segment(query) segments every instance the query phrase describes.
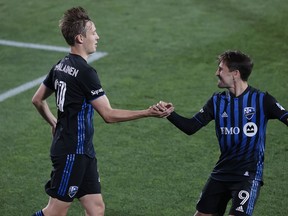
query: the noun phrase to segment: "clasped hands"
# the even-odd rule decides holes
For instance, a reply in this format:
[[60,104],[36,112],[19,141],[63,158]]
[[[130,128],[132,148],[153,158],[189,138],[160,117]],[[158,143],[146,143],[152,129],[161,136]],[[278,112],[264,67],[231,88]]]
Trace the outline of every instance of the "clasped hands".
[[155,115],[156,117],[165,118],[169,116],[174,110],[174,107],[172,103],[165,102],[163,101],[159,101],[158,103],[149,107],[149,110],[155,113],[157,115]]

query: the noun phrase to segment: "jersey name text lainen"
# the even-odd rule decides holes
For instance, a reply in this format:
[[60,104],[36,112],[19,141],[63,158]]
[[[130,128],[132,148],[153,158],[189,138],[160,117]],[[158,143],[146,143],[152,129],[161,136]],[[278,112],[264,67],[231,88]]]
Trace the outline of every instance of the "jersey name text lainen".
[[77,77],[77,75],[79,71],[80,70],[78,70],[71,66],[63,64],[64,63],[60,63],[55,66],[55,70],[57,70],[68,74],[72,76]]

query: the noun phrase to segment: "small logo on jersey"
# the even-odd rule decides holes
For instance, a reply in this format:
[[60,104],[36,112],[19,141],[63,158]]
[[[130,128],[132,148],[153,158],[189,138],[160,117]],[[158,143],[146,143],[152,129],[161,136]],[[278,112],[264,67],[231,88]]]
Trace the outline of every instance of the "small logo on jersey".
[[252,137],[255,136],[258,130],[258,128],[256,124],[252,122],[249,122],[245,124],[243,128],[243,130],[244,134],[248,137]]
[[76,186],[70,186],[68,192],[69,197],[72,198],[75,196],[78,191],[78,187]]
[[276,104],[280,110],[285,110],[284,106],[283,108],[279,103],[276,103]]
[[249,176],[249,172],[247,170],[244,174],[244,176]]
[[240,206],[236,208],[236,211],[243,212],[244,212],[243,208],[244,207]]
[[200,109],[199,113],[200,111],[200,113],[204,113],[204,109],[202,109],[204,108]]
[[229,135],[236,134],[236,135],[240,133],[240,128],[238,127],[229,127],[231,128],[225,127],[220,127],[221,133],[223,135]]
[[224,111],[221,116],[223,118],[228,118],[228,114]]
[[256,112],[254,107],[245,107],[244,110],[244,116],[249,120],[251,120]]
[[104,92],[102,88],[101,88],[97,90],[91,90],[91,95],[97,95],[102,92]]

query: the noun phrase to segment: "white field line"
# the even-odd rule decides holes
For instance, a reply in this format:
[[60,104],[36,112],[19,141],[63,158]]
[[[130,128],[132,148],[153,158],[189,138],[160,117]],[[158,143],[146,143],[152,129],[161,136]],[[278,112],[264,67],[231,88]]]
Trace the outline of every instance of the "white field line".
[[[0,45],[11,46],[25,48],[37,49],[49,51],[64,52],[68,53],[70,50],[69,48],[57,46],[43,45],[39,44],[27,43],[13,41],[5,40],[0,40]],[[34,87],[42,83],[46,76],[46,75],[43,76],[36,79],[23,84],[19,86],[9,90],[1,94],[0,95],[0,102],[1,102],[11,97],[21,93]],[[107,55],[107,53],[103,52],[97,52],[91,55],[90,55],[88,59],[88,63],[90,63],[99,59]]]

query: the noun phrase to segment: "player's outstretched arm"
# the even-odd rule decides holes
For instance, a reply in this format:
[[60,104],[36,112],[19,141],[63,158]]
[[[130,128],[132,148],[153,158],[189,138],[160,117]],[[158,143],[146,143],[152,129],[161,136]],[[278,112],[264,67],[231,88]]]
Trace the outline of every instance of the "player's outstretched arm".
[[104,95],[92,101],[91,103],[93,107],[99,114],[104,120],[107,123],[113,123],[127,121],[133,120],[146,117],[158,117],[160,118],[168,116],[173,108],[167,109],[166,111],[162,111],[153,109],[153,107],[149,107],[148,109],[140,110],[133,110],[113,109],[111,106],[109,100],[106,95]]
[[153,109],[161,111],[164,111],[171,110],[171,112],[167,117],[167,119],[179,129],[188,135],[191,135],[195,133],[204,126],[194,117],[190,118],[183,117],[175,112],[174,111],[174,107],[172,103],[164,102],[165,101],[159,101],[155,106],[154,104]]

